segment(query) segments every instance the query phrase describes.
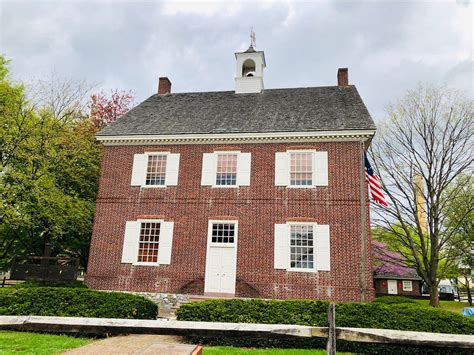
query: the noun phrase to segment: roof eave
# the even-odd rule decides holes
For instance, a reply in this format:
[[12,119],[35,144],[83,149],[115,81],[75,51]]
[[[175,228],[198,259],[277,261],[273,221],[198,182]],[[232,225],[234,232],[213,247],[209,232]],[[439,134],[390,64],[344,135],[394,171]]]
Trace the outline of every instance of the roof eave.
[[299,132],[265,132],[243,133],[219,133],[197,134],[156,135],[96,135],[96,139],[106,145],[153,144],[213,144],[217,143],[226,144],[267,143],[294,142],[307,142],[334,141],[357,141],[366,142],[372,138],[375,133],[375,129],[368,129],[364,130],[315,131]]

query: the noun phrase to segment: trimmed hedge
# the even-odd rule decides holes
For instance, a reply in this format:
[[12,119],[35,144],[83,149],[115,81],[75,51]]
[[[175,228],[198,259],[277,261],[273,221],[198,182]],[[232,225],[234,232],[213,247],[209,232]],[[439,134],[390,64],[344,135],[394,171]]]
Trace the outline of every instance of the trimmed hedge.
[[156,319],[158,312],[158,306],[153,302],[143,297],[135,295],[115,292],[106,292],[96,291],[84,288],[36,287],[26,287],[24,288],[5,288],[0,290],[0,315],[25,315],[58,316],[85,317],[141,319]]
[[413,299],[407,297],[399,296],[383,296],[377,298],[373,301],[374,303],[393,304],[400,304],[409,303],[418,304],[418,302]]
[[51,287],[74,288],[87,288],[87,287],[83,282],[79,281],[64,282],[58,281],[59,282],[47,281],[48,282],[36,281],[29,280],[24,282],[22,282],[11,286],[9,287],[19,288],[42,287]]
[[[283,301],[254,299],[250,300],[231,299],[233,300],[214,300],[184,304],[177,311],[177,320],[224,322],[237,322],[279,324],[294,324],[314,326],[327,326],[327,314],[328,302],[324,301],[296,300]],[[396,304],[386,304],[378,302],[371,303],[341,303],[336,305],[336,325],[343,327],[376,328],[466,334],[474,334],[474,321],[466,317],[444,310],[431,308],[414,303]],[[301,348],[324,349],[326,345],[326,340],[319,338],[257,339],[247,337],[235,338],[219,338],[189,337],[190,342],[212,345],[224,345],[250,347]],[[357,353],[382,354],[440,354],[471,354],[470,350],[401,346],[350,342],[337,340],[338,351],[345,351]]]
[[[327,326],[327,312],[328,302],[324,301],[296,300],[283,301],[254,299],[250,300],[231,299],[233,300],[214,300],[184,304],[177,311],[177,320],[223,322],[235,322],[281,324],[295,324],[315,326]],[[385,304],[378,302],[370,303],[340,303],[336,305],[336,325],[343,327],[374,328],[432,332],[441,333],[464,334],[474,334],[474,320],[446,310],[431,308],[414,303],[394,304]]]

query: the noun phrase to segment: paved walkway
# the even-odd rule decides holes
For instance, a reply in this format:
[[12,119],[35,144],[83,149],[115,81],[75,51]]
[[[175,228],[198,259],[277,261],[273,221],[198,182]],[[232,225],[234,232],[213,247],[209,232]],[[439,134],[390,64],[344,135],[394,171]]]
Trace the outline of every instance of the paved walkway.
[[82,347],[70,350],[64,353],[66,355],[76,355],[97,354],[104,355],[108,354],[127,355],[148,355],[157,354],[170,355],[199,354],[192,352],[196,349],[196,345],[185,344],[183,338],[179,336],[155,335],[128,335],[126,336],[117,336],[97,341]]

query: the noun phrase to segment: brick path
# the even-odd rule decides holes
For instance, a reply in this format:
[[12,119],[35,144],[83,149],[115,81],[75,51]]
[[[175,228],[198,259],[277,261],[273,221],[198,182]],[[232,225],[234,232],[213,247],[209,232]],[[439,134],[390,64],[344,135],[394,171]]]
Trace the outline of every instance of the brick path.
[[129,335],[125,336],[117,336],[97,341],[82,347],[70,350],[64,353],[66,355],[83,355],[96,354],[105,355],[109,354],[124,355],[144,355],[159,354],[168,355],[201,354],[198,352],[192,352],[197,348],[196,345],[185,344],[183,338],[179,336],[155,335]]

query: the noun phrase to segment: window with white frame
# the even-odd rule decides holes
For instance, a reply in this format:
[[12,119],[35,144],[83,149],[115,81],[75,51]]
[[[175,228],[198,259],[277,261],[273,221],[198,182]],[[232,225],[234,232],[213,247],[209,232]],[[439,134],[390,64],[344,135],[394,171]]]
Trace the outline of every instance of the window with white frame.
[[173,242],[173,238],[174,222],[170,221],[145,219],[146,220],[126,221],[124,237],[122,249],[122,263],[129,263],[133,265],[146,265],[150,266],[169,265],[171,262],[171,257]]
[[290,150],[285,152],[275,152],[275,186],[284,186],[292,188],[315,188],[321,186],[328,186],[328,151],[304,150]]
[[212,229],[211,242],[214,243],[233,244],[235,240],[235,223],[212,223]]
[[311,186],[313,183],[313,152],[291,152],[290,155],[290,186]]
[[146,176],[145,185],[165,185],[166,173],[167,155],[163,154],[149,154],[148,157]]
[[314,236],[313,225],[298,225],[290,225],[290,269],[314,270]]
[[237,183],[237,168],[238,154],[232,153],[233,154],[227,153],[218,153],[217,156],[216,182],[216,185],[221,186],[235,186]]
[[242,186],[250,186],[251,168],[251,153],[243,153],[239,151],[218,151],[210,153],[203,153],[201,184],[203,186],[209,186],[223,188],[229,187],[234,188]]
[[178,184],[180,153],[160,152],[146,152],[141,154],[134,154],[133,161],[131,179],[131,186],[150,187],[159,187],[175,186]]
[[406,280],[404,280],[403,283],[403,291],[412,291],[412,281]]
[[157,222],[141,222],[140,229],[139,241],[138,256],[137,261],[147,263],[157,263],[158,261],[159,242],[160,236],[161,223]]

